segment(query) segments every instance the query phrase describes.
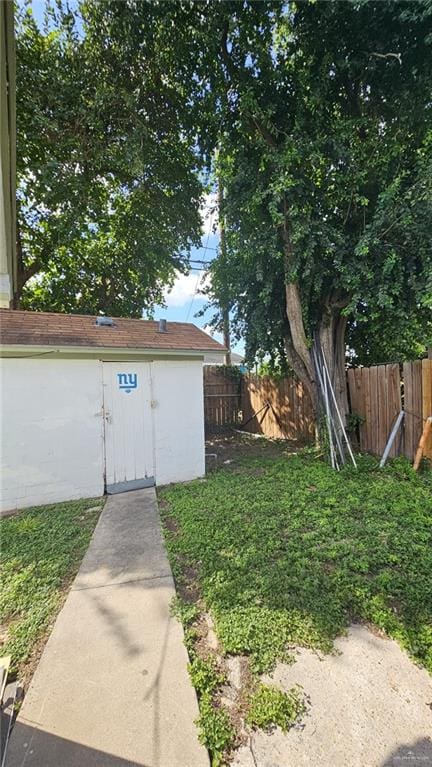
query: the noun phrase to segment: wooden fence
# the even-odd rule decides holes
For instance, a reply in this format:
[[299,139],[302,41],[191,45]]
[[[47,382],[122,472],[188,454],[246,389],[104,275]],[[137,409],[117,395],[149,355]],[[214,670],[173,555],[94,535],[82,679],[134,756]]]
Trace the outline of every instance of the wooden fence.
[[[356,368],[348,370],[348,384],[351,408],[351,413],[362,418],[359,428],[359,446],[361,451],[382,455],[391,429],[401,409],[406,410],[403,427],[391,450],[391,456],[402,454],[413,461],[425,419],[432,414],[432,358],[400,364],[379,365],[366,368]],[[244,425],[245,430],[268,437],[305,441],[314,439],[314,421],[310,399],[302,384],[294,379],[274,380],[268,377],[235,374],[220,366],[204,366],[204,395],[206,428]],[[432,460],[432,435],[428,441],[424,455]]]
[[314,420],[311,399],[301,383],[293,378],[274,380],[269,377],[249,375],[243,377],[241,403],[244,428],[251,433],[260,434],[270,438],[309,441],[314,438]]
[[[399,365],[395,364],[349,369],[348,372],[348,383],[351,407],[351,413],[360,417],[362,421],[359,428],[360,446],[361,451],[379,454],[383,452],[391,429],[402,407],[402,396]],[[392,449],[391,455],[397,454],[397,439]]]
[[240,373],[236,374],[237,371],[231,371],[221,366],[211,366],[205,365],[203,369],[204,371],[204,411],[205,423],[207,427],[216,427],[240,425],[241,421],[241,386]]
[[233,373],[222,366],[204,366],[204,407],[206,428],[211,428],[244,424],[246,431],[274,438],[308,441],[314,436],[313,412],[309,396],[301,384],[293,379],[273,380],[269,377],[263,377]]
[[[359,427],[360,443],[360,451],[382,455],[390,432],[401,409],[405,411],[403,427],[392,448],[390,456],[403,454],[412,461],[422,432],[425,419],[432,414],[432,359],[404,363],[402,367],[398,364],[381,365],[362,368],[356,368],[348,370],[348,383],[352,414],[360,415],[363,420]],[[430,437],[424,455],[432,459],[432,441]]]

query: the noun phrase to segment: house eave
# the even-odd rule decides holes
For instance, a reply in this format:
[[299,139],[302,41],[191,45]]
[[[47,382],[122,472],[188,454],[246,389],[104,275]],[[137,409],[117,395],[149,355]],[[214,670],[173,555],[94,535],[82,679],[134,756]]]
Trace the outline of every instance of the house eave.
[[[210,349],[163,349],[127,347],[101,347],[73,345],[62,345],[56,346],[52,345],[20,344],[1,344],[0,349],[0,357],[7,358],[36,358],[40,357],[61,358],[86,358],[113,361],[127,359],[131,360],[146,359],[168,359],[172,358],[183,359],[204,359],[205,354],[209,353]],[[222,347],[221,350],[211,350],[212,354],[224,356],[225,352]]]

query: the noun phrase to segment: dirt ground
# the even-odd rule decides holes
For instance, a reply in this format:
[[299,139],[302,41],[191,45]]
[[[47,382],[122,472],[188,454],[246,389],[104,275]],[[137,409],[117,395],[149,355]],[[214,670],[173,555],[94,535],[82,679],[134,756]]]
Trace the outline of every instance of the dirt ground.
[[210,471],[226,465],[234,464],[242,457],[260,458],[264,455],[270,457],[278,457],[286,453],[292,453],[303,447],[303,443],[285,440],[271,440],[264,437],[233,429],[206,431],[206,470]]

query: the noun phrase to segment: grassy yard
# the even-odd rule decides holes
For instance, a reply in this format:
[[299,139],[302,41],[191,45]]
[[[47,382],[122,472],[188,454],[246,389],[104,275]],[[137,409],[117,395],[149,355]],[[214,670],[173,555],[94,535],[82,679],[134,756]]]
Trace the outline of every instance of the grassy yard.
[[[380,471],[374,458],[360,457],[358,471],[348,468],[337,474],[311,451],[288,455],[282,448],[258,447],[256,441],[249,455],[230,446],[230,462],[208,475],[206,479],[164,489],[160,494],[167,544],[180,598],[176,610],[184,622],[191,661],[191,674],[200,699],[201,737],[213,754],[215,764],[223,763],[223,753],[234,742],[239,717],[260,727],[275,723],[287,727],[301,712],[301,700],[295,689],[287,696],[260,683],[259,676],[273,668],[277,660],[290,660],[290,648],[301,645],[330,652],[334,638],[353,621],[364,621],[397,640],[417,662],[432,670],[432,473],[415,474],[405,459],[396,459]],[[223,708],[228,656],[241,656],[243,689],[234,706]],[[212,630],[217,643],[207,641]]]
[[103,504],[103,499],[88,499],[26,509],[13,516],[0,520],[1,549],[0,558],[0,602],[1,630],[3,645],[1,652],[12,656],[12,670],[18,673],[21,680],[28,681],[50,628],[62,604],[88,545]]

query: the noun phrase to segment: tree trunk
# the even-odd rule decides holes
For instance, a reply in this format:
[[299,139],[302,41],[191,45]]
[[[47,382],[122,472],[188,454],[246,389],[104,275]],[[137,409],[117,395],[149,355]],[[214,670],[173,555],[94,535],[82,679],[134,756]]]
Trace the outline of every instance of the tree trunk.
[[[300,292],[298,282],[292,279],[294,261],[292,244],[289,229],[287,204],[284,198],[283,205],[284,222],[280,228],[283,244],[286,281],[285,287],[286,313],[290,330],[290,338],[285,338],[285,346],[288,360],[295,373],[305,386],[310,395],[316,423],[320,415],[320,406],[318,384],[315,378],[315,370],[311,350],[311,345],[306,336]],[[342,296],[335,290],[327,299],[321,320],[316,328],[328,368],[341,418],[345,424],[348,407],[348,401],[345,365],[345,342],[346,318],[341,315],[341,311],[348,303],[347,296]]]
[[[226,244],[225,224],[224,215],[224,192],[221,173],[219,171],[217,183],[218,191],[218,215],[219,225],[220,247],[220,261],[226,262],[227,253]],[[231,355],[230,328],[229,307],[225,296],[219,297],[219,301],[222,317],[223,342],[227,351],[225,355],[225,365],[230,366],[232,362]],[[219,154],[219,147],[217,151],[217,157]]]
[[38,261],[34,261],[30,266],[25,266],[24,259],[21,236],[17,223],[16,247],[17,265],[17,283],[15,292],[13,297],[12,304],[12,309],[19,309],[24,286],[29,279],[37,274],[40,270],[40,265]]
[[336,306],[331,306],[323,315],[318,332],[322,350],[327,364],[336,400],[344,425],[346,424],[346,418],[349,411],[348,400],[347,382],[345,362],[345,335],[347,322],[346,317],[342,316],[340,307]]
[[[348,399],[345,362],[345,336],[347,320],[341,313],[341,301],[336,301],[327,305],[317,329],[320,342],[329,372],[337,403],[344,425],[348,412]],[[319,395],[311,351],[307,342],[305,333],[298,284],[289,282],[286,286],[286,311],[290,329],[290,337],[285,339],[285,345],[288,361],[297,376],[306,388],[311,398],[315,418],[318,420],[320,413]]]

